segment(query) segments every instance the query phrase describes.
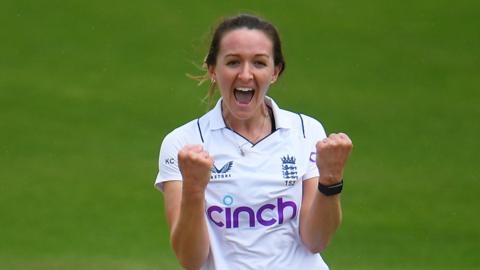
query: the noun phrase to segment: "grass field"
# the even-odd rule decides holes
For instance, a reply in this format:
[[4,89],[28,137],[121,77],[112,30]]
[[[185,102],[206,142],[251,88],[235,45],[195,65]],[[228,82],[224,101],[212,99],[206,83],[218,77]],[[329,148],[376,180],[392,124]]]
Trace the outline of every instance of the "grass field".
[[346,185],[343,197],[344,222],[331,245],[323,255],[333,270],[342,269],[480,269],[479,167],[480,107],[480,3],[475,1],[285,1],[248,1],[238,4],[228,1],[199,1],[187,3],[179,1],[23,1],[5,0],[0,3],[0,227],[0,269],[52,269],[179,269],[169,245],[161,192],[154,191],[158,151],[163,136],[177,126],[203,113],[206,107],[199,102],[206,90],[187,78],[184,73],[197,73],[195,66],[203,59],[210,28],[221,16],[247,11],[263,15],[275,23],[282,35],[287,63],[287,71],[270,93],[283,108],[308,114],[323,122],[328,131],[346,131],[353,139],[355,147],[346,175]]

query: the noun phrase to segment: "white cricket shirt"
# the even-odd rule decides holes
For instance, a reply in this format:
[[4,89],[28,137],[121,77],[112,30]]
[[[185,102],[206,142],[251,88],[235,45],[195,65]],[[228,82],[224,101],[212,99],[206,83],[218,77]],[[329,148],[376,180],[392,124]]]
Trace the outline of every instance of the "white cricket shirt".
[[254,145],[237,133],[226,127],[222,114],[221,99],[217,102],[216,107],[200,118],[192,121],[176,129],[165,137],[160,150],[159,172],[154,185],[162,191],[162,182],[183,179],[177,165],[177,156],[179,151],[185,144],[202,144],[214,159],[214,167],[205,194],[206,207],[205,212],[209,234],[210,248],[208,259],[202,269],[234,270],[245,269],[257,270],[262,269],[328,269],[321,256],[310,252],[301,241],[299,230],[299,217],[302,200],[302,181],[319,175],[315,162],[315,145],[317,141],[327,137],[321,123],[310,117],[286,111],[279,108],[273,100],[267,97],[266,101],[273,111],[276,131]]

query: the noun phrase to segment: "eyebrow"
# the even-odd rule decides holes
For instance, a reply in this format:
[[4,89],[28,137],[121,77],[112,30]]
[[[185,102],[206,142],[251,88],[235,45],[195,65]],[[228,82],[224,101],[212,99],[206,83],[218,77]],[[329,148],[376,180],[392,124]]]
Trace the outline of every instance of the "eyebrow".
[[[265,54],[261,53],[262,54],[255,54],[254,57],[265,57],[269,58],[270,56],[269,54]],[[225,55],[225,57],[237,57],[240,55],[238,54],[234,54],[233,53]]]

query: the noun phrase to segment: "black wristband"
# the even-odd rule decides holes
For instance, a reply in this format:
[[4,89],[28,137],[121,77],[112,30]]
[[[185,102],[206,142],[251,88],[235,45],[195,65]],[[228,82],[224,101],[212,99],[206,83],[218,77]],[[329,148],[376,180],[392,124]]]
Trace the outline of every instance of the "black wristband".
[[340,182],[332,185],[327,186],[322,184],[319,181],[318,186],[318,190],[323,194],[327,196],[330,196],[335,195],[341,193],[341,192],[343,188],[343,178]]

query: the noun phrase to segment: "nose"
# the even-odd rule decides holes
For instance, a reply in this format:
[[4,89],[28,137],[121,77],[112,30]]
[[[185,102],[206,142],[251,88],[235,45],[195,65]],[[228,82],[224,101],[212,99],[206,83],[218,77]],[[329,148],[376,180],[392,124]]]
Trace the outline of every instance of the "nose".
[[238,78],[243,81],[249,81],[253,79],[253,74],[251,68],[248,63],[244,63],[246,64],[242,65],[240,72],[238,75]]

